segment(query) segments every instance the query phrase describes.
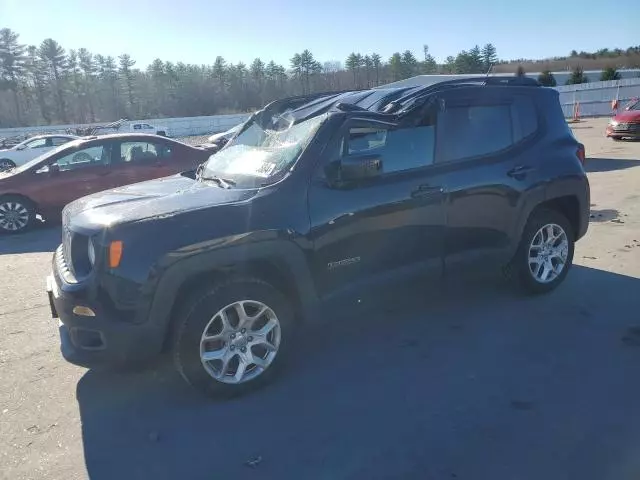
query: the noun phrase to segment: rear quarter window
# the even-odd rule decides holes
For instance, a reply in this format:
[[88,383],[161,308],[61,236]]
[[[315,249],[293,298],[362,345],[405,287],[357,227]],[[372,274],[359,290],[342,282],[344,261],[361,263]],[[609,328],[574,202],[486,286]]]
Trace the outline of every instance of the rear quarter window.
[[538,129],[538,116],[534,100],[526,96],[519,95],[514,97],[514,101],[511,105],[511,118],[513,126],[513,143],[515,144],[535,134]]

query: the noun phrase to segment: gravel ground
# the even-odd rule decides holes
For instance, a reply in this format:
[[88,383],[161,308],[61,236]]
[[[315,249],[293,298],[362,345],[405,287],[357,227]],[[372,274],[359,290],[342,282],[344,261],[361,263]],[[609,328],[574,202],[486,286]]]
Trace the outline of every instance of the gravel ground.
[[339,313],[327,327],[310,329],[298,348],[297,360],[277,383],[253,395],[228,402],[207,402],[186,387],[167,365],[125,374],[88,371],[65,363],[60,356],[56,323],[51,320],[43,283],[60,236],[56,228],[44,228],[19,237],[0,238],[0,386],[0,479],[153,479],[301,478],[307,479],[396,478],[437,479],[595,479],[636,480],[640,477],[640,305],[640,143],[615,143],[602,138],[605,120],[590,120],[572,126],[578,138],[586,144],[592,193],[592,221],[589,233],[576,247],[575,266],[564,285],[551,295],[526,299],[495,283],[480,280],[452,281],[439,288],[414,285],[377,299],[365,298],[359,307]]

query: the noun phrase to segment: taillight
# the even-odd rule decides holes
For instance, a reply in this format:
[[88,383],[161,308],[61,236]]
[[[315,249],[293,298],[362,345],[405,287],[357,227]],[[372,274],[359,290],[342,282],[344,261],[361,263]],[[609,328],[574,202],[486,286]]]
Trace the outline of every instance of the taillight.
[[580,144],[578,147],[576,154],[580,162],[584,165],[586,158],[586,154],[584,145]]

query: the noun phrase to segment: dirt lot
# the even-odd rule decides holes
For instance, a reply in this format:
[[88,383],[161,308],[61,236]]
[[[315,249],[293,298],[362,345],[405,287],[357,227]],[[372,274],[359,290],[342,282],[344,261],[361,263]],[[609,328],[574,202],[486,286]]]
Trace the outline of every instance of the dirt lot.
[[551,295],[526,299],[493,282],[472,280],[452,282],[425,295],[419,285],[394,294],[392,300],[365,300],[358,310],[342,314],[328,328],[310,330],[299,347],[298,361],[278,383],[256,394],[230,402],[209,403],[192,392],[167,366],[126,374],[92,372],[65,363],[59,355],[57,325],[51,320],[43,284],[60,232],[44,228],[19,237],[0,238],[0,477],[8,479],[46,478],[141,479],[313,478],[522,479],[640,479],[640,170],[640,143],[612,143],[602,137],[605,120],[590,120],[573,126],[578,137],[586,144],[592,193],[592,222],[589,233],[576,249],[576,265],[563,286]]

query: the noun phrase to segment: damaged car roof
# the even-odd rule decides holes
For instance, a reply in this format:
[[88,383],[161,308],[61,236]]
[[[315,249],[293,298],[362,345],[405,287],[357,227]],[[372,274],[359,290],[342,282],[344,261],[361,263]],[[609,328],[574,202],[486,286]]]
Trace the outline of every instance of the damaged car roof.
[[353,112],[359,112],[371,115],[384,117],[388,120],[393,120],[402,115],[411,111],[412,107],[421,100],[441,90],[471,86],[489,85],[494,86],[525,86],[536,87],[541,85],[535,80],[525,77],[488,76],[490,77],[472,77],[458,78],[430,84],[398,87],[376,88],[361,90],[319,93],[277,100],[268,105],[262,110],[256,113],[254,118],[265,127],[277,128],[278,121],[285,117],[288,125],[298,123],[318,115],[332,111]]

